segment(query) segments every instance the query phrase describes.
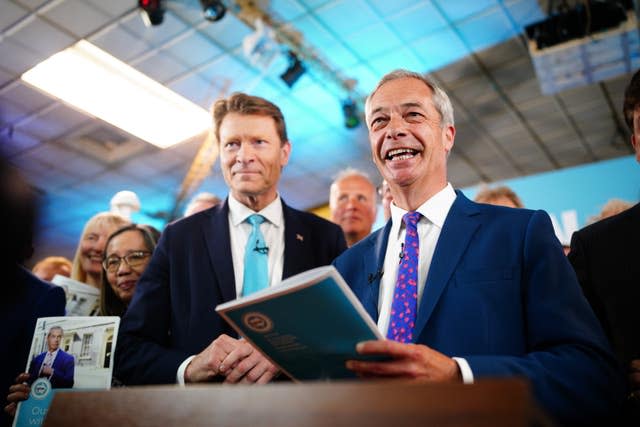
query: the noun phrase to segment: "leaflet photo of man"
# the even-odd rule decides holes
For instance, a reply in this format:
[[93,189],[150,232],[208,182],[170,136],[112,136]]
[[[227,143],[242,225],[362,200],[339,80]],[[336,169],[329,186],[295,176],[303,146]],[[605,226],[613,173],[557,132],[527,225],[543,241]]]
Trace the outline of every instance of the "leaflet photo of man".
[[75,362],[73,356],[60,349],[60,344],[63,338],[64,332],[60,326],[54,326],[49,329],[47,336],[47,350],[34,357],[29,367],[30,383],[41,377],[48,378],[53,388],[72,388],[74,384],[74,368]]

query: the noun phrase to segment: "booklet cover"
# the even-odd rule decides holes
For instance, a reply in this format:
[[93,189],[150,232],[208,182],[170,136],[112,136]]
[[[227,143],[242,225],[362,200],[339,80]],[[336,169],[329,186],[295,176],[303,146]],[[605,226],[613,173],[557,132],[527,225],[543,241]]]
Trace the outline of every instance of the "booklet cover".
[[65,276],[59,275],[55,275],[51,282],[64,288],[66,296],[66,306],[65,308],[67,316],[93,316],[97,314],[99,309],[100,290],[92,286]]
[[120,319],[119,317],[48,317],[38,319],[25,371],[30,374],[29,383],[31,387],[29,398],[19,403],[13,425],[15,427],[43,425],[42,424],[54,395],[59,392],[72,392],[79,389],[109,389],[111,385],[114,352]]
[[311,380],[355,378],[355,374],[344,366],[347,360],[371,358],[358,355],[355,349],[357,343],[366,340],[384,339],[379,332],[376,325],[336,269],[332,266],[323,266],[292,276],[278,285],[217,306],[216,310],[236,331],[257,348],[286,374],[297,381]]

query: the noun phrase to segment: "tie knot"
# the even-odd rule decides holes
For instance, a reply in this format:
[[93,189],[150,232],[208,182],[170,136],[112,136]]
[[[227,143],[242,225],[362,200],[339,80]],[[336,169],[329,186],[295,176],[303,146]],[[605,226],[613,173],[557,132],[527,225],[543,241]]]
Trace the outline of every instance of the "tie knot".
[[422,215],[419,212],[415,211],[410,211],[412,212],[407,212],[403,217],[403,221],[404,221],[407,227],[417,228],[416,227]]
[[251,214],[247,219],[248,222],[254,227],[264,222],[265,218],[262,215],[258,214]]

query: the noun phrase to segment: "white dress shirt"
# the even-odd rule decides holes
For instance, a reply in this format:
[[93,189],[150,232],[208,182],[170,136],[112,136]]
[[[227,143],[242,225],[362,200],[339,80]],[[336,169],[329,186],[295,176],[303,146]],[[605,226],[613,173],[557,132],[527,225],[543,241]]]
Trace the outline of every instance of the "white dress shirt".
[[[229,223],[231,254],[235,279],[236,296],[241,296],[242,292],[244,268],[244,257],[245,249],[252,227],[246,220],[250,215],[258,213],[264,217],[265,221],[259,227],[265,239],[266,246],[269,248],[268,255],[269,287],[281,282],[284,265],[284,221],[282,205],[279,195],[268,205],[257,213],[235,199],[230,193],[228,199],[229,213],[228,219]],[[176,377],[177,382],[180,386],[185,384],[184,374],[188,365],[195,355],[188,358],[179,366]]]
[[[417,309],[420,310],[420,304],[435,249],[437,243],[446,218],[456,197],[453,188],[449,182],[446,187],[434,195],[415,210],[422,215],[417,225],[419,240],[418,298],[417,303]],[[380,282],[378,305],[379,316],[377,325],[382,335],[386,337],[390,320],[391,309],[402,250],[402,245],[405,241],[406,227],[403,218],[407,211],[391,203],[391,211],[392,225],[389,236],[383,269],[384,273]],[[473,383],[473,375],[466,360],[454,357],[460,368],[464,383]]]
[[266,245],[269,249],[268,256],[269,286],[277,285],[282,279],[284,260],[284,222],[282,204],[279,196],[262,210],[258,212],[252,210],[229,195],[228,201],[229,209],[229,223],[231,250],[235,280],[236,295],[241,297],[243,281],[245,249],[252,227],[246,220],[250,215],[258,213],[264,217],[265,221],[259,226],[264,237]]

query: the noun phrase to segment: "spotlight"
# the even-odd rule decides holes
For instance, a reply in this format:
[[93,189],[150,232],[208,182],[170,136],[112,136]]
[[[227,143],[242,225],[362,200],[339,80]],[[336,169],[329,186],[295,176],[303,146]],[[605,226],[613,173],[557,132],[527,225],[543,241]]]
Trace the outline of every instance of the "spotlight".
[[360,120],[356,103],[352,99],[348,98],[342,102],[342,111],[343,109],[345,127],[349,129],[355,128],[360,125]]
[[289,66],[280,77],[287,85],[287,86],[292,87],[299,78],[303,75],[306,70],[305,66],[302,63],[298,58],[292,51],[288,51]]
[[141,15],[144,22],[146,26],[155,26],[160,25],[163,21],[164,13],[165,9],[164,8],[161,0],[138,0],[138,6],[141,10]]
[[205,19],[211,22],[215,22],[221,20],[225,15],[226,11],[226,7],[221,1],[217,0],[200,0],[203,12],[203,15]]

